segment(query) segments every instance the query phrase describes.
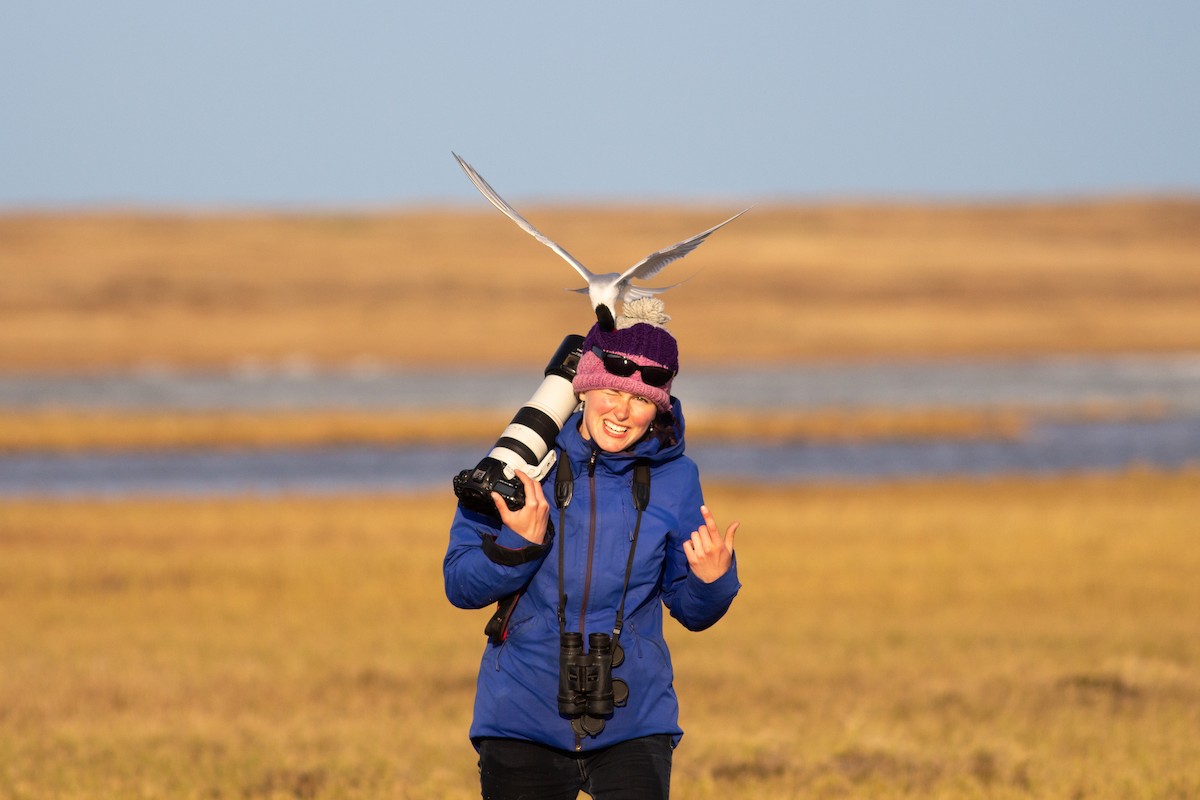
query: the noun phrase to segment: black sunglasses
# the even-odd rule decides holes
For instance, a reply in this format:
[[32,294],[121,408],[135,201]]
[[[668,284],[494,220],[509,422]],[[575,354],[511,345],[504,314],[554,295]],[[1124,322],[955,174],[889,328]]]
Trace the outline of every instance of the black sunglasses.
[[595,345],[590,349],[602,362],[607,372],[620,377],[630,377],[636,372],[640,372],[642,379],[647,385],[655,387],[662,387],[672,380],[677,372],[662,367],[651,365],[641,365],[621,355],[607,352]]

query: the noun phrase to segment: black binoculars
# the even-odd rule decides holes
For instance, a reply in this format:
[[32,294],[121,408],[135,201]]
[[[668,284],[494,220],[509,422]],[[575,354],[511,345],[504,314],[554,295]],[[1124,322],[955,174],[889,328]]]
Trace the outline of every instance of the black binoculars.
[[588,652],[583,650],[583,635],[578,632],[563,632],[560,637],[560,679],[557,699],[560,714],[570,718],[579,718],[583,733],[595,735],[603,729],[605,717],[611,715],[615,706],[623,706],[628,698],[628,689],[623,681],[612,678],[612,668],[623,662],[623,654],[618,644],[615,654],[611,635],[602,632],[588,634]]

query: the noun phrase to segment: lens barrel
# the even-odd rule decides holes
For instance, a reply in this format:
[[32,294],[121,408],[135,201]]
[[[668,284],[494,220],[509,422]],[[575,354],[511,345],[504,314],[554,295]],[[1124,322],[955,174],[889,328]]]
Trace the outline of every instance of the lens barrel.
[[511,510],[522,508],[525,501],[523,486],[514,473],[517,468],[537,465],[546,457],[564,423],[579,403],[571,385],[577,369],[584,337],[572,333],[564,338],[545,369],[543,381],[529,401],[520,408],[487,455],[474,469],[463,470],[453,478],[454,491],[461,504],[468,509],[495,516],[497,512],[489,494],[494,490],[501,495]]

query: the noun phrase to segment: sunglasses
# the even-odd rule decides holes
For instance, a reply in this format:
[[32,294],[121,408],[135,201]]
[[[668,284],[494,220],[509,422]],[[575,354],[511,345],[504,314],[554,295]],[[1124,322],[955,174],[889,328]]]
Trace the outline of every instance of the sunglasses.
[[672,380],[677,372],[662,367],[651,365],[641,365],[621,355],[607,352],[603,350],[598,346],[593,346],[590,351],[601,360],[606,371],[620,377],[630,377],[636,372],[640,372],[642,379],[647,385],[655,387],[662,387]]

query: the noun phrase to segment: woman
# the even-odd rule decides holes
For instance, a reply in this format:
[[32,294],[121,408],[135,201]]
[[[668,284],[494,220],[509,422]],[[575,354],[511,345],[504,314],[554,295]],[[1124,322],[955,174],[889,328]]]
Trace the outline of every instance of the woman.
[[684,453],[684,425],[679,403],[669,393],[678,366],[677,342],[663,327],[662,302],[646,298],[629,304],[613,331],[594,326],[585,339],[573,386],[583,403],[556,437],[557,464],[540,484],[520,472],[527,503],[515,512],[493,493],[499,519],[458,508],[443,569],[447,596],[459,608],[482,608],[517,593],[505,630],[488,641],[479,672],[471,737],[478,751],[484,800],[515,798],[575,798],[581,790],[596,798],[667,798],[672,751],[681,737],[671,661],[662,633],[662,605],[689,630],[703,630],[722,618],[740,587],[733,552],[736,521],[723,535],[703,501],[697,467]]

